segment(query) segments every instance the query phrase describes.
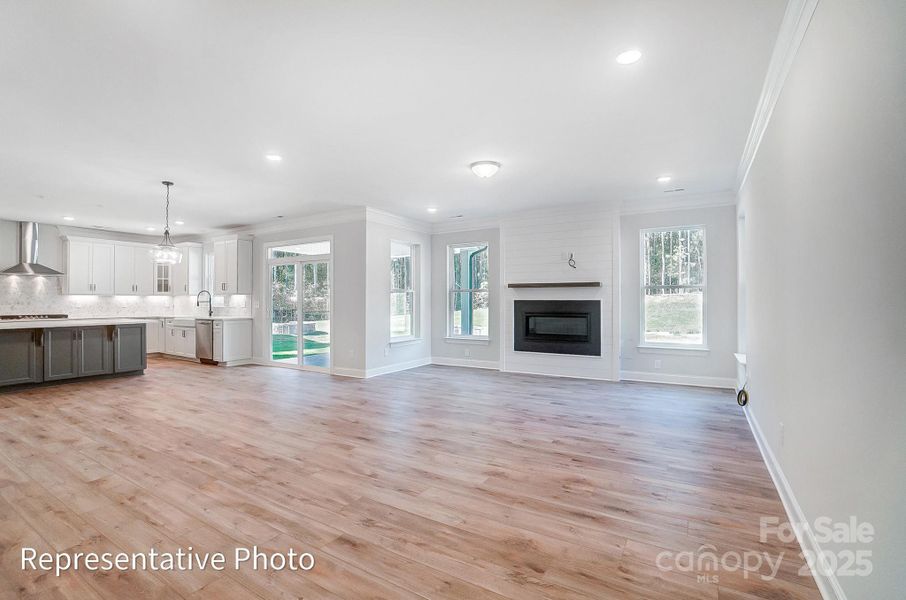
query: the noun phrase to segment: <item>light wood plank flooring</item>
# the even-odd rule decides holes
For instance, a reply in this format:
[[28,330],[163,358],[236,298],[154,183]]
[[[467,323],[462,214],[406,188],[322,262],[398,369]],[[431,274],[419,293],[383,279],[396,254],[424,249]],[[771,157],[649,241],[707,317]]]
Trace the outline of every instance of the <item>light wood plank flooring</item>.
[[[759,516],[784,517],[781,504],[732,392],[667,386],[560,379],[431,366],[363,381],[268,367],[211,368],[173,359],[151,359],[146,375],[0,393],[0,598],[222,598],[404,599],[408,598],[581,599],[819,599],[812,577],[798,573],[802,565],[797,545],[759,541]],[[226,552],[253,544],[265,549],[311,551],[317,564],[310,573],[251,571],[68,573],[61,577],[19,570],[22,545],[46,551],[143,551],[193,546],[196,550]],[[697,552],[704,544],[718,553],[756,551],[784,557],[776,580],[764,581],[757,572],[660,570],[660,552]]]

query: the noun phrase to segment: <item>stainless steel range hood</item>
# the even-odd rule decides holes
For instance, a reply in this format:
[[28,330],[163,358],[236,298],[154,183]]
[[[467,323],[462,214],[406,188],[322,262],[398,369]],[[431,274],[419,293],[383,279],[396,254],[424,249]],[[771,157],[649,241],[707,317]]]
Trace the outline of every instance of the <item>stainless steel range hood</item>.
[[38,262],[38,224],[34,222],[20,222],[19,227],[19,263],[0,271],[0,275],[41,276],[60,276],[64,274]]

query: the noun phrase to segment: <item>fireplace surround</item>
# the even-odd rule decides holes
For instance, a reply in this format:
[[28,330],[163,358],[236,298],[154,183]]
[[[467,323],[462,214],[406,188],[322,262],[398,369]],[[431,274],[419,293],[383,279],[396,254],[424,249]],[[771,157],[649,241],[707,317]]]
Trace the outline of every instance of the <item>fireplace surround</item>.
[[597,300],[515,300],[514,305],[514,351],[589,356],[601,356],[601,302]]

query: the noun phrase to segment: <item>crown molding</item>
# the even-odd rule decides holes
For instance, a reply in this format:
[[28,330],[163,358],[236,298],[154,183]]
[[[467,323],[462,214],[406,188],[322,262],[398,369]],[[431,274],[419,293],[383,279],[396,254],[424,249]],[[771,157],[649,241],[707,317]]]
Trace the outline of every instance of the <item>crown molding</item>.
[[744,185],[793,62],[820,0],[789,0],[774,48],[761,94],[750,129],[737,173],[737,192]]
[[437,222],[432,224],[431,232],[434,234],[440,234],[489,229],[495,229],[499,228],[501,219],[498,217],[488,217],[490,218],[454,220],[445,222]]
[[734,206],[737,202],[737,197],[734,192],[726,190],[719,192],[700,194],[692,194],[681,196],[675,196],[668,199],[661,198],[651,199],[641,199],[622,203],[620,210],[620,215],[627,215],[709,208],[724,206]]
[[365,207],[365,217],[366,221],[382,224],[403,229],[425,233],[431,233],[432,229],[431,224],[423,221],[400,216],[384,210],[371,207]]
[[216,233],[209,233],[203,237],[205,241],[209,241],[220,238],[238,235],[258,235],[288,231],[296,231],[329,225],[361,221],[365,220],[365,207],[355,207],[353,208],[314,214],[306,216],[254,224]]

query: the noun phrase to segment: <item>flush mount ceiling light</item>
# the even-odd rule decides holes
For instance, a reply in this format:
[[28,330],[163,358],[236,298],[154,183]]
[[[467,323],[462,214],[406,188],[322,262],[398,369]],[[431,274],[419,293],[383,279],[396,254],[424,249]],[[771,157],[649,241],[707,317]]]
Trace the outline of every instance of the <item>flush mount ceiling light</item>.
[[283,159],[281,155],[274,153],[269,153],[265,155],[265,157],[268,161],[275,162],[279,162]]
[[471,163],[470,167],[474,174],[482,178],[489,178],[496,174],[501,166],[499,162],[491,161],[479,161]]
[[662,183],[663,184],[667,183],[671,181],[672,177],[668,175],[658,176],[657,181],[658,183]]
[[150,226],[145,228],[146,230],[147,231],[152,232],[156,230],[156,228],[154,227],[150,227]]
[[65,221],[74,221],[75,219],[74,217],[70,216],[64,216],[61,218]]
[[170,238],[169,225],[169,197],[170,187],[174,185],[173,182],[167,181],[161,182],[166,188],[165,228],[163,237],[160,243],[150,251],[155,263],[160,264],[167,264],[171,265],[180,263],[182,258],[182,253],[172,242]]
[[619,64],[624,65],[628,65],[632,64],[636,62],[641,59],[642,54],[639,50],[635,49],[629,49],[617,55],[616,60]]
[[175,225],[180,226],[184,225],[186,223],[183,221],[178,220],[174,222]]
[[430,207],[426,209],[428,213],[437,213],[438,209],[434,207]]

